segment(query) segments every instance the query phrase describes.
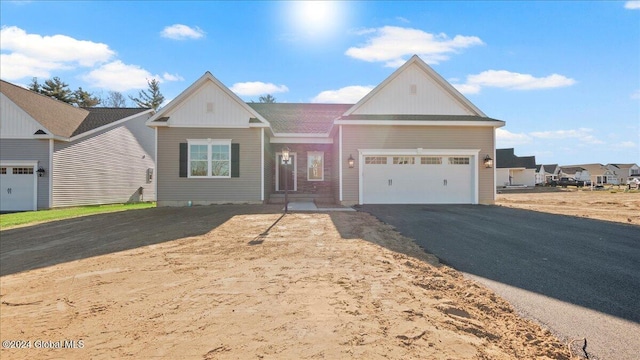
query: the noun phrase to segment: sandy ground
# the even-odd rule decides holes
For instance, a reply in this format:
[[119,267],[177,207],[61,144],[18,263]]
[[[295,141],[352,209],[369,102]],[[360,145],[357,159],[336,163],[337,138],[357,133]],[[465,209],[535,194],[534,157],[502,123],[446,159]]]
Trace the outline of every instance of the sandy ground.
[[538,191],[523,193],[510,193],[506,191],[497,195],[496,205],[550,213],[568,215],[631,224],[640,225],[640,192],[625,192],[602,190],[597,191],[569,189],[550,192],[542,192]]
[[[280,214],[236,215],[206,234],[79,260],[0,277],[2,359],[110,359],[114,358],[161,359],[570,359],[569,350],[546,330],[518,316],[510,305],[487,289],[467,279],[423,252],[411,241],[366,213],[355,212],[327,214],[311,213],[290,214],[280,219]],[[7,340],[24,340],[31,349],[4,349]],[[66,340],[76,348],[60,348]]]

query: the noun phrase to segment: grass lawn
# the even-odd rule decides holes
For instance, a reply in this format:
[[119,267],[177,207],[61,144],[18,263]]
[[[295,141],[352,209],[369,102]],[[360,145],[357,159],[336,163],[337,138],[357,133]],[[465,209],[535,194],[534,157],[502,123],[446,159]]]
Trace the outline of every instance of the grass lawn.
[[7,214],[0,214],[0,230],[5,230],[13,227],[29,225],[46,222],[71,218],[89,215],[104,213],[132,210],[151,208],[157,205],[153,202],[145,203],[121,204],[95,205],[58,209],[22,212]]

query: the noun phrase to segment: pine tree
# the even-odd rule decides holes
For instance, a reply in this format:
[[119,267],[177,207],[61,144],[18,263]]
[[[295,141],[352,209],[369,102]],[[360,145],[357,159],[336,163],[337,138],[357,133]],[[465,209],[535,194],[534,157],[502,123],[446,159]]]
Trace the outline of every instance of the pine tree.
[[151,108],[157,110],[164,101],[164,97],[161,93],[159,87],[159,81],[156,79],[147,80],[148,84],[148,90],[140,90],[137,98],[130,96],[130,99],[135,102],[138,107],[145,108]]
[[37,93],[41,93],[42,91],[42,87],[39,83],[37,79],[37,77],[33,77],[31,82],[29,85],[28,89]]
[[259,97],[259,102],[262,103],[274,103],[276,102],[276,98],[271,95],[272,94],[267,94],[267,95]]
[[45,95],[59,100],[68,103],[74,103],[73,92],[68,88],[68,84],[61,81],[59,77],[54,77],[45,81],[41,88],[41,93]]
[[73,102],[79,107],[93,107],[101,103],[101,99],[93,94],[83,90],[80,86],[73,94]]

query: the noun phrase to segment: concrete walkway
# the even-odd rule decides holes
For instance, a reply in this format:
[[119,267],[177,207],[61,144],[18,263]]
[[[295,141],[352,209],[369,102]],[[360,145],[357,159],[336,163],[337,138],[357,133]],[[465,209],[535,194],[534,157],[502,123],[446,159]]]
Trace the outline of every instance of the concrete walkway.
[[342,207],[322,208],[318,208],[314,202],[308,201],[300,202],[289,202],[288,209],[290,211],[305,211],[314,212],[337,211],[355,211],[355,209],[348,207]]

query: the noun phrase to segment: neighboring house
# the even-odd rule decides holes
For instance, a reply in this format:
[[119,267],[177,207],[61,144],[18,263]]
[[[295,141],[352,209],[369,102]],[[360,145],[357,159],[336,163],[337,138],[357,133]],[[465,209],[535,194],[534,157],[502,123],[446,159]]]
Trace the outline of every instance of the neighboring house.
[[615,174],[619,184],[627,184],[627,181],[631,178],[636,178],[640,177],[640,167],[636,164],[608,164],[607,167]]
[[0,83],[0,211],[34,210],[69,206],[155,200],[154,166],[155,158],[155,144],[154,131],[144,124],[154,112],[150,109],[134,108],[78,108],[1,80]]
[[590,164],[585,164],[571,165],[566,168],[574,168],[583,169],[587,171],[589,175],[589,179],[594,187],[595,186],[607,184],[615,185],[619,183],[616,175],[609,167],[602,164],[596,163]]
[[590,181],[591,179],[590,174],[588,170],[580,166],[561,166],[560,171],[558,177],[561,178],[565,177],[574,179],[580,181]]
[[556,164],[548,164],[546,165],[537,165],[536,170],[537,168],[536,181],[539,184],[547,184],[558,180],[558,175],[561,168]]
[[505,149],[496,149],[496,187],[511,186],[535,186],[537,177],[536,172],[537,168],[536,165],[535,156],[528,156],[524,157],[516,156],[513,148],[509,148]]
[[[444,203],[491,204],[495,201],[494,169],[485,167],[485,158],[495,158],[495,128],[504,126],[505,122],[489,118],[470,102],[417,56],[413,57],[356,104],[247,104],[211,74],[207,72],[150,119],[146,124],[156,129],[157,149],[157,193],[159,206],[182,206],[193,204],[281,202],[286,177],[291,196],[348,205],[375,203]],[[282,148],[290,148],[291,160],[287,166],[282,162]]]

